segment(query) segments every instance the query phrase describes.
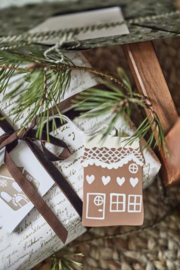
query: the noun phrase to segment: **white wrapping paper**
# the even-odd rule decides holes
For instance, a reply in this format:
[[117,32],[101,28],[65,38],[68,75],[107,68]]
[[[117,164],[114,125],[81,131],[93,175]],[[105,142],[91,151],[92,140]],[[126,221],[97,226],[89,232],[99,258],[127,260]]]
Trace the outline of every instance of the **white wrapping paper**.
[[[63,247],[64,246],[49,226],[39,214],[37,210],[33,209],[27,217],[23,220],[14,233],[9,234],[4,228],[0,230],[0,270],[28,270],[49,256],[55,251]],[[62,173],[71,184],[82,199],[83,171],[80,161],[84,150],[83,139],[83,135],[76,130],[71,123],[69,123],[58,129],[57,137],[66,141],[72,154],[69,158],[64,161],[59,161],[55,163]],[[85,232],[85,228],[82,227],[80,219],[76,212],[60,190],[55,184],[44,198],[47,203],[60,219],[69,232],[67,243],[70,242],[81,234]],[[145,188],[152,182],[156,174],[158,173],[160,166],[159,162],[145,149],[143,153],[145,160],[143,186]],[[79,119],[78,123],[83,129],[88,130],[99,124],[103,119],[99,118],[89,120]],[[119,118],[116,127],[129,134],[133,134],[133,131],[122,118]],[[47,146],[58,155],[60,149],[50,145]]]
[[[59,249],[63,247],[62,243],[35,208],[34,208],[19,225],[14,233],[9,234],[5,228],[0,228],[0,270],[28,270],[52,254]],[[72,155],[64,161],[55,163],[65,177],[73,187],[81,199],[82,197],[83,175],[83,170],[80,161],[84,149],[83,142],[83,135],[76,130],[70,122],[57,130],[57,137],[64,140],[70,148]],[[58,217],[67,229],[69,231],[67,244],[85,232],[85,228],[82,227],[80,218],[74,209],[60,190],[55,184],[44,197],[46,202]],[[87,73],[79,72],[75,72],[70,89],[68,90],[66,98],[72,95],[97,84],[93,76]],[[151,153],[144,149],[145,164],[144,169],[143,188],[147,187],[153,180],[160,168],[160,164],[156,158]],[[89,120],[85,120],[81,118],[77,120],[82,129],[86,130],[90,130],[100,122],[107,116]],[[130,135],[134,132],[121,117],[116,124],[118,128]],[[82,65],[89,65],[81,54],[73,54],[74,63],[80,61]],[[8,115],[7,109],[9,105],[7,101],[6,104],[1,104],[1,110]],[[61,150],[50,145],[48,146],[57,153]],[[22,119],[15,125],[15,129],[19,127],[23,119]],[[0,226],[1,224],[1,215],[4,213],[0,213]],[[34,163],[38,162],[34,157]],[[27,163],[28,161],[28,157],[26,157]]]
[[[17,211],[12,211],[0,197],[0,226],[3,226],[8,229],[9,232],[12,232],[33,207],[32,203],[29,203],[21,209]],[[72,76],[70,84],[64,95],[61,99],[62,101],[84,90],[94,86],[98,83],[97,82],[94,75],[87,72],[75,70],[76,71],[72,71]],[[21,148],[20,155],[17,150],[19,146],[11,152],[12,157],[16,162],[16,166],[23,167],[34,177],[40,178],[39,177],[37,168],[32,166],[34,157],[33,153],[29,154],[27,153],[32,151],[24,144],[26,146]],[[16,97],[12,100],[3,100],[3,95],[4,94],[0,93],[0,103],[1,113],[9,118],[7,119],[16,130],[22,125],[24,120],[29,112],[27,109],[24,113],[22,117],[15,123],[13,120],[13,116],[9,114],[11,113],[11,108],[16,101]],[[68,56],[75,65],[86,66],[86,67],[91,66],[81,53],[69,53]],[[50,187],[52,186],[53,182],[50,177],[45,173],[45,169],[42,173],[39,169],[40,176],[41,174],[46,181],[46,183],[42,188],[41,184],[38,192],[42,195],[46,194]],[[0,167],[4,163],[4,159],[3,148],[0,152]],[[0,127],[0,136],[4,133]],[[27,168],[24,167],[24,162],[27,162]],[[19,76],[18,74],[15,79],[18,80]],[[11,90],[10,86],[7,90],[7,92]],[[6,215],[2,214],[2,209],[4,209],[3,213],[6,213]],[[41,165],[37,163],[37,167]],[[14,79],[9,80],[13,81]],[[11,222],[8,221],[11,220]]]

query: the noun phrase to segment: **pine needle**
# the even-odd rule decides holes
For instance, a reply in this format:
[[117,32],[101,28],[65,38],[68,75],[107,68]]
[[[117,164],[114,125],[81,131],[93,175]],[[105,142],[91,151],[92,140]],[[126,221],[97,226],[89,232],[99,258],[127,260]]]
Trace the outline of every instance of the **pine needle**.
[[[60,116],[61,116],[61,112],[57,109],[58,105],[63,97],[70,84],[71,78],[71,69],[59,70],[59,67],[65,65],[69,65],[73,66],[73,64],[66,56],[63,63],[48,62],[45,58],[42,51],[38,50],[37,47],[32,46],[26,49],[19,51],[0,51],[0,93],[3,96],[1,104],[8,104],[10,99],[11,105],[5,108],[5,114],[8,116],[13,116],[13,121],[16,122],[23,118],[22,126],[28,126],[38,114],[39,118],[39,125],[37,131],[37,136],[40,137],[42,133],[44,119],[50,116],[48,112],[49,108],[55,106]],[[54,55],[52,57],[57,59],[58,55]],[[53,121],[53,130],[56,126]]]
[[[132,144],[137,138],[142,139],[150,133],[150,136],[148,137],[146,147],[150,146],[154,147],[158,146],[160,150],[163,146],[166,155],[167,153],[164,134],[159,120],[155,112],[151,110],[151,107],[144,96],[133,92],[130,82],[122,68],[118,68],[118,73],[122,82],[124,83],[125,87],[122,87],[115,85],[108,81],[100,80],[100,83],[105,85],[109,89],[103,90],[95,88],[88,89],[88,90],[77,95],[76,99],[72,102],[76,105],[75,110],[83,112],[88,112],[88,114],[84,114],[84,117],[97,117],[106,114],[107,112],[111,112],[110,117],[110,121],[102,137],[103,140],[107,135],[109,135],[114,128],[119,117],[122,117],[126,119],[126,121],[130,121],[132,112],[132,108],[135,106],[142,108],[147,108],[150,110],[150,114],[142,122],[131,137],[125,140],[128,144]],[[153,139],[156,134],[156,140]]]
[[52,255],[51,260],[51,270],[74,270],[78,268],[79,269],[83,268],[82,267],[82,263],[79,262],[73,259],[75,257],[81,257],[85,256],[81,253],[74,254],[69,252],[66,247],[58,252]]
[[[147,102],[147,98],[140,94],[134,93],[129,80],[126,74],[122,68],[117,69],[119,77],[115,77],[110,74],[104,73],[91,68],[74,66],[70,59],[64,56],[64,60],[61,64],[56,62],[59,55],[53,51],[49,61],[44,57],[43,50],[34,45],[10,51],[0,51],[0,93],[3,97],[2,104],[7,103],[5,110],[5,114],[13,117],[14,122],[24,119],[21,125],[27,127],[38,115],[38,121],[37,136],[41,138],[45,120],[50,118],[49,108],[55,107],[63,123],[62,115],[58,105],[63,97],[69,86],[71,81],[71,70],[79,70],[97,75],[108,80],[101,79],[100,83],[106,86],[109,90],[103,90],[95,88],[82,92],[76,97],[75,104],[75,109],[83,112],[90,111],[87,117],[96,117],[110,112],[111,120],[108,127],[103,136],[103,138],[109,134],[113,129],[119,116],[123,116],[128,121],[131,119],[132,107],[135,106],[142,108],[148,108],[151,113],[151,117],[145,118],[129,141],[131,143],[138,138],[142,138],[148,134],[152,127],[152,130],[146,144],[161,148],[162,146],[167,154],[167,151],[163,131],[159,119]],[[52,128],[54,133],[57,128],[54,117],[54,113],[52,110]],[[46,127],[47,134],[49,132],[49,123]],[[156,135],[156,139],[154,142],[154,135]],[[11,104],[8,103],[10,99]]]

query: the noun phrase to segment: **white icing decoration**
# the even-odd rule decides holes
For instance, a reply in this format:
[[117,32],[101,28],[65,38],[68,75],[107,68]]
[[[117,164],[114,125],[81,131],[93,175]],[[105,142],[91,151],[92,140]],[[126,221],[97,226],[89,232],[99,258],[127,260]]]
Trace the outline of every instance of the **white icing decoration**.
[[118,177],[116,178],[118,179],[116,179],[119,186],[122,186],[123,185],[125,181],[125,177],[120,177],[122,178]]
[[132,174],[136,174],[138,172],[138,168],[137,164],[133,163],[129,165],[129,170]]
[[134,188],[138,183],[139,179],[137,177],[135,178],[130,178],[130,183]]
[[[142,208],[142,195],[137,195],[131,194],[129,195],[128,196],[128,212],[131,213],[136,213],[141,212]],[[137,199],[139,199],[139,202],[137,202]]]
[[106,185],[111,181],[111,177],[110,176],[104,177],[106,176],[102,176],[102,181],[104,185]]
[[97,159],[89,159],[82,162],[82,164],[85,168],[86,167],[90,165],[92,165],[101,166],[102,168],[115,169],[119,169],[117,168],[121,167],[126,164],[130,161],[132,160],[138,164],[138,165],[142,167],[143,166],[143,162],[138,159],[134,154],[130,154],[132,155],[129,155],[117,162],[116,162],[109,164],[101,161]]
[[7,180],[3,179],[0,179],[0,187],[7,187]]
[[93,175],[89,176],[88,174],[86,177],[86,179],[89,184],[92,184],[95,179],[95,176]]

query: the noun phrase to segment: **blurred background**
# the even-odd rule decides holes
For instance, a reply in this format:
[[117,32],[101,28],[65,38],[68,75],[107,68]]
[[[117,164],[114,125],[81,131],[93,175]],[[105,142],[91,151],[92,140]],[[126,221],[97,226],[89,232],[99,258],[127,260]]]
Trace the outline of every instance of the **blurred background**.
[[[155,179],[154,183],[144,191],[144,195],[145,221],[143,227],[139,229],[131,227],[116,227],[94,228],[68,246],[67,250],[65,250],[65,254],[70,252],[75,253],[83,252],[84,257],[75,259],[82,262],[84,270],[160,270],[180,270],[180,207],[171,208],[171,202],[175,205],[179,202],[180,194],[180,189],[176,187],[172,187],[167,190],[165,195],[160,179]],[[153,41],[156,52],[172,96],[179,114],[180,112],[180,38],[175,38],[171,39],[165,39]],[[121,46],[113,46],[111,47],[95,49],[83,52],[93,67],[103,71],[115,74],[118,66],[123,67],[127,73],[135,89],[135,85]],[[50,270],[50,260],[47,260],[33,270]],[[120,234],[126,234],[128,235],[113,237]],[[134,233],[128,233],[132,230],[138,230]],[[95,240],[86,242],[90,238]],[[105,235],[109,235],[109,238],[104,238]],[[61,256],[61,250],[58,255]],[[136,119],[140,117],[136,115]],[[147,227],[149,229],[142,229]]]
[[[133,233],[129,233],[132,229],[137,230],[136,228],[124,227],[117,227],[95,228],[85,234],[67,247],[67,252],[82,252],[85,256],[77,260],[82,261],[84,270],[134,270],[180,270],[180,207],[172,208],[172,201],[175,206],[177,204],[180,196],[180,188],[172,187],[167,190],[167,195],[166,197],[160,180],[156,179],[152,185],[144,191],[145,218],[145,222],[143,227]],[[174,101],[179,114],[180,112],[180,37],[153,41],[156,52]],[[103,71],[115,74],[118,66],[123,67],[127,73],[135,89],[134,82],[128,66],[121,46],[110,46],[112,47],[94,49],[83,52],[93,67]],[[6,8],[10,5],[22,6],[25,4],[32,4],[42,2],[55,2],[52,0],[0,0],[0,8]],[[48,259],[33,269],[46,270],[50,270],[50,259]],[[8,16],[5,10],[1,17],[2,28],[6,30],[6,23],[3,19],[3,16]],[[21,21],[17,16],[17,23],[21,29]],[[32,11],[34,18],[39,16]],[[68,1],[69,2],[77,2],[76,0]],[[8,28],[11,33],[11,29],[9,24]],[[108,236],[104,240],[104,234]],[[59,0],[59,2],[68,2]],[[120,234],[126,234],[121,237]],[[22,16],[26,16],[25,12]],[[86,240],[91,239],[91,241]]]

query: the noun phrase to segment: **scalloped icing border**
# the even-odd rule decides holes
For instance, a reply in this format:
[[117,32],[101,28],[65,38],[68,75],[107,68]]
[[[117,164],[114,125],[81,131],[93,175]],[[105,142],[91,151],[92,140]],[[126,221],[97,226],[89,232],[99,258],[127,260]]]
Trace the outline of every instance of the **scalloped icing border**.
[[139,160],[136,156],[133,155],[135,154],[130,154],[132,155],[127,156],[123,159],[115,163],[113,163],[109,164],[96,159],[91,159],[83,161],[82,162],[83,167],[88,167],[86,166],[92,165],[101,166],[102,168],[115,169],[119,169],[117,168],[121,167],[126,164],[130,161],[134,161],[135,162],[140,166],[142,167],[144,164],[143,162]]

